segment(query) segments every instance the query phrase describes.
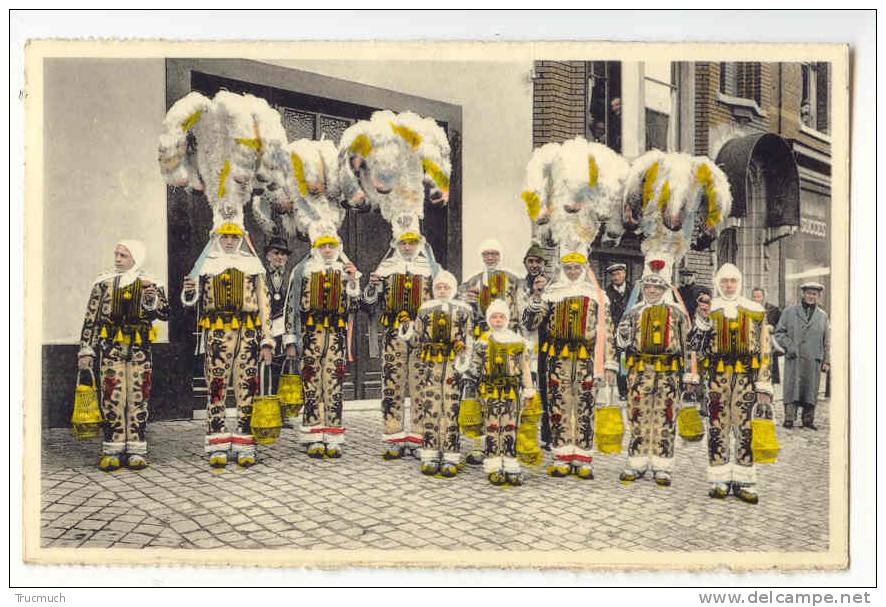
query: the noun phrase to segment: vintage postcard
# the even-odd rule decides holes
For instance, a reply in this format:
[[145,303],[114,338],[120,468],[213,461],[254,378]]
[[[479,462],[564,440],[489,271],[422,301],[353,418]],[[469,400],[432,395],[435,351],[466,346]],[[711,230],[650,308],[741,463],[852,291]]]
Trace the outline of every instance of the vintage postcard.
[[617,569],[839,569],[848,567],[848,362],[849,71],[846,45],[579,43],[210,43],[43,40],[26,48],[26,279],[24,557],[28,563]]

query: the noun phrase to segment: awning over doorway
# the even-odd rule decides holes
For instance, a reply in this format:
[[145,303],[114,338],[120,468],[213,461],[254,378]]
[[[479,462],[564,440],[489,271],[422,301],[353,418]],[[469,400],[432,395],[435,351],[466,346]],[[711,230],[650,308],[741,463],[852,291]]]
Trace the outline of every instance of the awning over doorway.
[[725,143],[717,155],[716,162],[726,173],[730,184],[733,200],[730,216],[743,217],[747,214],[748,174],[750,163],[755,160],[763,169],[767,195],[767,227],[798,226],[800,222],[799,176],[796,160],[791,147],[785,139],[773,133],[763,133],[734,138]]

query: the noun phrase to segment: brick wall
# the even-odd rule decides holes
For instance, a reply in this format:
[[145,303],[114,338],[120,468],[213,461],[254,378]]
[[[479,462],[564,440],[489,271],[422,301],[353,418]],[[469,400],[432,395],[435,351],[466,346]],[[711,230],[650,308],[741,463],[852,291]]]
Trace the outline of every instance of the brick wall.
[[533,146],[538,147],[550,142],[562,142],[579,135],[585,136],[586,104],[586,64],[582,61],[536,61],[535,66],[535,74],[533,90]]
[[[800,107],[802,99],[802,82],[801,65],[797,63],[782,63],[780,71],[781,76],[780,89],[782,97],[781,122],[780,135],[788,139],[794,139],[820,152],[830,154],[830,143],[800,130]],[[777,107],[779,91],[779,64],[771,64],[770,68],[773,75],[771,88],[772,92],[772,114],[777,116]],[[772,121],[772,131],[779,132],[779,127],[777,117]],[[818,111],[825,111],[821,100]]]

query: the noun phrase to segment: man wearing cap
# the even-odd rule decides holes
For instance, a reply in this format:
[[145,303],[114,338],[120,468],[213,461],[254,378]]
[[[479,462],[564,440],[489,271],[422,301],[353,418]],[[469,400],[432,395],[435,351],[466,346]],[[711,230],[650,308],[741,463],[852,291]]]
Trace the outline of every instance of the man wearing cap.
[[[205,348],[205,372],[208,391],[205,449],[211,467],[220,468],[226,467],[229,451],[236,455],[237,465],[248,468],[256,463],[255,444],[251,428],[253,397],[259,393],[260,383],[258,372],[259,359],[268,366],[272,361],[274,341],[270,333],[270,306],[264,266],[244,240],[245,230],[238,223],[226,222],[214,230],[204,255],[200,257],[192,272],[183,280],[182,303],[189,307],[200,304],[197,326],[203,333]],[[238,418],[234,433],[225,430],[225,393],[232,377]]]
[[696,279],[696,275],[694,271],[688,268],[684,268],[678,271],[681,277],[681,285],[678,290],[685,306],[690,319],[694,318],[697,304],[697,299],[699,291],[699,287],[695,283]]
[[[477,339],[490,329],[486,318],[486,311],[492,301],[500,298],[508,308],[508,330],[521,332],[520,298],[521,281],[514,273],[501,266],[502,247],[498,240],[488,239],[480,243],[479,252],[484,270],[468,278],[459,288],[460,298],[472,307],[474,316],[474,337]],[[466,457],[466,463],[473,465],[483,464],[484,453],[478,444]]]
[[[626,305],[630,296],[631,290],[626,282],[626,263],[614,263],[606,268],[605,272],[609,280],[605,292],[609,301],[611,320],[614,327],[618,326],[624,314]],[[627,376],[620,373],[617,378],[619,397],[625,400],[627,393]],[[622,350],[616,348],[616,361],[621,361]]]
[[662,260],[651,260],[650,270],[641,280],[643,300],[625,313],[617,331],[617,344],[626,352],[628,394],[627,415],[630,432],[627,466],[619,477],[622,482],[629,483],[641,478],[651,469],[655,482],[662,487],[671,485],[673,470],[676,414],[681,397],[681,373],[683,383],[696,383],[698,378],[684,372],[688,355],[686,346],[689,329],[689,320],[680,306],[664,300],[664,295],[671,287],[665,278],[658,273],[666,266]]
[[[425,242],[418,229],[418,218],[410,222],[393,224],[394,238],[389,253],[372,274],[363,295],[363,301],[369,306],[378,306],[382,332],[382,368],[383,458],[387,460],[399,459],[406,453],[415,454],[422,444],[422,434],[419,426],[418,409],[420,362],[417,350],[399,337],[400,324],[413,321],[423,302],[433,299],[431,262],[424,248]],[[410,422],[406,422],[405,399],[410,396],[411,409]]]
[[560,260],[560,274],[543,295],[533,296],[524,312],[524,325],[531,331],[544,321],[548,327],[548,336],[539,349],[547,353],[547,372],[551,441],[555,463],[548,467],[548,474],[555,477],[564,477],[572,474],[584,480],[594,479],[592,453],[594,434],[594,387],[604,380],[613,385],[618,366],[615,359],[612,322],[605,294],[587,279],[587,256],[579,250],[565,251]]
[[291,360],[299,359],[304,395],[299,441],[306,449],[308,457],[340,459],[345,432],[342,421],[342,389],[347,368],[349,315],[356,309],[361,295],[359,286],[360,274],[353,263],[343,254],[335,223],[318,221],[311,224],[308,230],[312,248],[293,270],[287,288],[284,317],[285,333],[282,339],[285,345],[286,357]]
[[801,286],[802,298],[800,303],[787,307],[782,314],[772,340],[785,356],[783,391],[785,410],[784,426],[791,429],[796,418],[798,406],[802,407],[802,423],[805,428],[816,430],[814,419],[821,371],[829,371],[829,320],[827,315],[817,303],[824,286],[815,282],[808,282]]
[[[530,345],[530,365],[542,404],[541,431],[541,441],[546,450],[550,448],[550,430],[549,409],[546,394],[546,380],[545,371],[547,363],[547,353],[539,348],[539,344],[547,340],[547,325],[543,320],[535,330],[528,330],[524,324],[525,336]],[[522,294],[520,308],[525,309],[526,304],[534,297],[541,295],[547,284],[545,250],[533,241],[524,258],[524,266],[526,270],[526,276],[523,282]]]
[[726,262],[716,273],[713,280],[719,296],[712,300],[709,316],[697,315],[689,339],[706,368],[708,403],[708,480],[711,484],[709,496],[716,499],[725,499],[731,492],[742,501],[753,504],[758,503],[755,465],[753,460],[751,422],[755,417],[771,419],[770,344],[769,331],[764,308],[758,303],[741,296],[742,274],[735,265]]
[[163,287],[145,274],[142,269],[146,256],[145,246],[138,240],[120,240],[114,250],[114,271],[102,274],[93,283],[81,332],[78,366],[82,370],[93,370],[95,356],[99,355],[101,403],[103,417],[105,421],[102,454],[98,467],[107,472],[126,466],[131,469],[142,469],[147,466],[145,429],[149,413],[149,401],[153,380],[151,346],[157,335],[153,321],[165,321],[168,317],[168,302]]

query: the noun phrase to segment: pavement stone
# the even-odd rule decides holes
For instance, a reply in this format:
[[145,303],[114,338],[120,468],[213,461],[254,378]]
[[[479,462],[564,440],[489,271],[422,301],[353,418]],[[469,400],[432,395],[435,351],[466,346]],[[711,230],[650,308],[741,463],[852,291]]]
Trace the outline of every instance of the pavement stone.
[[423,477],[416,459],[387,462],[380,458],[381,415],[376,411],[347,411],[347,442],[343,459],[336,461],[309,460],[298,447],[294,430],[286,430],[275,445],[259,447],[259,465],[247,471],[232,465],[222,471],[209,470],[202,448],[202,423],[198,421],[154,422],[147,427],[151,466],[142,472],[123,470],[108,474],[97,471],[98,442],[75,442],[66,428],[44,430],[42,447],[41,542],[48,547],[134,548],[138,547],[342,550],[366,549],[521,550],[768,551],[824,551],[828,549],[828,456],[828,409],[826,400],[817,409],[820,431],[777,429],[782,450],[777,464],[758,467],[760,505],[751,507],[731,497],[722,502],[707,498],[705,443],[677,443],[673,487],[660,488],[647,478],[625,486],[616,479],[625,463],[625,454],[595,456],[595,480],[553,479],[544,474],[544,466],[524,469],[527,484],[519,488],[490,487],[481,469],[466,466],[454,480]]

